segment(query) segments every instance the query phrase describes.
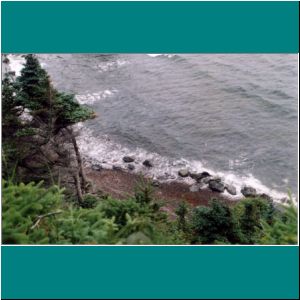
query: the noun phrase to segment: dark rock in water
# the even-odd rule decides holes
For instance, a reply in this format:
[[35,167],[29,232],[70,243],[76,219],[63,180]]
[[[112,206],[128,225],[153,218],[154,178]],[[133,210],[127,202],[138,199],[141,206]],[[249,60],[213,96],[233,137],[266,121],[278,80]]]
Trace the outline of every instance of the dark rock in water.
[[200,181],[202,179],[202,175],[201,174],[203,173],[194,173],[190,172],[189,175],[191,178],[197,181]]
[[178,171],[178,175],[182,177],[186,177],[189,176],[189,172],[188,169],[182,169]]
[[225,188],[229,194],[234,195],[238,194],[237,193],[236,188],[232,185],[225,185]]
[[222,181],[221,177],[218,176],[214,176],[212,179],[213,181],[220,182]]
[[257,194],[256,189],[248,186],[244,186],[241,190],[241,193],[246,197],[253,197],[257,196]]
[[145,160],[143,163],[143,165],[149,168],[153,167],[153,165],[152,161],[148,160]]
[[202,178],[204,178],[212,175],[209,174],[211,173],[209,173],[205,171],[201,173]]
[[91,168],[92,168],[92,170],[96,171],[100,171],[102,168],[103,167],[99,164],[93,164]]
[[272,197],[264,193],[260,194],[259,193],[258,197],[266,200],[270,202],[274,201],[273,200]]
[[135,166],[133,164],[129,164],[128,163],[127,168],[132,171],[135,170]]
[[160,186],[160,182],[157,180],[153,180],[151,184],[151,185],[155,187],[159,187]]
[[191,178],[195,179],[198,183],[199,182],[204,178],[209,177],[210,175],[209,173],[205,171],[206,172],[198,173],[191,173],[189,174]]
[[200,180],[201,183],[208,184],[212,179],[213,181],[213,177],[211,176],[207,176],[209,177],[205,177]]
[[122,169],[122,167],[118,165],[113,165],[113,168],[112,169],[116,171],[121,171]]
[[125,163],[129,163],[134,162],[135,159],[133,157],[127,156],[125,156],[124,155],[123,160]]
[[220,193],[224,192],[225,188],[224,184],[223,184],[220,182],[214,180],[210,180],[209,183],[209,188],[213,191],[220,192]]

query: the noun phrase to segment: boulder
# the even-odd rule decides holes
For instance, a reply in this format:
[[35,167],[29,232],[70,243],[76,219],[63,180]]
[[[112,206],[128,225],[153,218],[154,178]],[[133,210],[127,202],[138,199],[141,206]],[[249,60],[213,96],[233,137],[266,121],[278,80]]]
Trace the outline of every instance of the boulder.
[[204,178],[209,177],[210,175],[209,173],[205,171],[206,172],[196,173],[189,173],[189,176],[199,182]]
[[159,187],[160,186],[160,182],[157,180],[153,180],[151,184],[151,185],[155,187]]
[[188,177],[189,176],[189,172],[188,169],[182,169],[178,171],[178,175],[182,177]]
[[272,197],[264,193],[260,194],[259,193],[258,197],[266,200],[270,202],[274,202],[273,201]]
[[143,165],[149,168],[153,167],[153,165],[152,161],[151,161],[147,159],[147,161],[146,159],[143,163]]
[[92,168],[92,170],[96,171],[100,171],[102,168],[103,167],[99,164],[93,164],[91,168]]
[[252,187],[248,186],[244,186],[241,190],[241,193],[246,197],[255,197],[257,194],[256,189]]
[[121,171],[122,169],[122,167],[118,165],[113,165],[112,169],[116,171]]
[[227,184],[226,186],[225,184],[225,188],[229,194],[234,195],[238,194],[237,193],[237,192],[236,188],[232,185]]
[[213,191],[221,193],[224,192],[225,188],[224,184],[218,181],[212,180],[210,180],[209,183],[209,188]]
[[191,178],[197,181],[200,181],[202,179],[202,175],[201,174],[203,173],[196,173],[190,172],[189,175]]
[[211,176],[210,173],[209,173],[205,171],[201,173],[202,178],[203,178]]
[[125,163],[129,163],[134,162],[135,159],[133,157],[129,156],[125,156],[124,155],[123,160]]
[[205,177],[200,180],[200,182],[205,184],[209,184],[210,181],[214,179],[213,178],[212,176],[207,176],[209,177]]
[[128,164],[127,166],[128,170],[132,171],[135,170],[135,166],[132,164]]

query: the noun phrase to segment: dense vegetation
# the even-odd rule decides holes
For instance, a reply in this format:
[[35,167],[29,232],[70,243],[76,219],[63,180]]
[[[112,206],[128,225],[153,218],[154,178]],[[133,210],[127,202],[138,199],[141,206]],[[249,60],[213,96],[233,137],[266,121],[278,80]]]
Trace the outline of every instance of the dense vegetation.
[[7,73],[2,82],[2,138],[2,235],[4,244],[293,244],[297,243],[297,212],[292,203],[288,207],[279,206],[275,208],[271,200],[256,198],[249,198],[231,206],[221,201],[211,200],[210,206],[191,207],[185,202],[180,203],[176,211],[177,219],[170,219],[168,215],[160,209],[163,203],[153,197],[152,187],[146,182],[141,182],[134,195],[126,200],[114,199],[107,195],[92,193],[84,172],[74,130],[72,125],[93,117],[93,111],[77,103],[73,95],[61,93],[54,89],[47,73],[42,69],[35,55],[25,55],[26,64],[17,79]]

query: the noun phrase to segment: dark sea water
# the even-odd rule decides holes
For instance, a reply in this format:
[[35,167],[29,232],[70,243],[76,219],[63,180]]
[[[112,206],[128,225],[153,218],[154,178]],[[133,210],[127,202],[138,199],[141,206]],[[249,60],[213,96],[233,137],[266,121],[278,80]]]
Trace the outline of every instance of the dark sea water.
[[[261,191],[270,193],[280,199],[289,187],[295,195],[298,191],[298,67],[298,56],[282,54],[174,54],[170,55],[124,54],[105,55],[93,54],[43,54],[38,57],[50,74],[56,87],[61,90],[76,94],[78,101],[93,108],[99,117],[84,123],[81,127],[79,140],[81,148],[87,160],[100,163],[105,167],[110,167],[114,164],[124,165],[122,159],[123,155],[134,155],[139,163],[146,158],[152,158],[155,166],[149,173],[160,179],[173,180],[177,175],[177,171],[184,166],[197,171],[207,170],[216,173],[237,186],[249,184]],[[145,169],[142,165],[137,164],[137,171]]]

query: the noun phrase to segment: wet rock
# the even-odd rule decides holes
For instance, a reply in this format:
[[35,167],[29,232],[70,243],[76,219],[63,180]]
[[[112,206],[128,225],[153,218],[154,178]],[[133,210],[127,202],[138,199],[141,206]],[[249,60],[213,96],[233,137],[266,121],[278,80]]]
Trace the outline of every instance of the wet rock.
[[214,179],[213,178],[212,176],[207,176],[209,177],[205,177],[200,180],[200,182],[205,184],[209,184],[210,181]]
[[159,187],[160,186],[160,182],[157,180],[153,180],[151,184],[151,185],[155,187]]
[[147,159],[147,161],[146,159],[143,163],[143,165],[149,168],[153,167],[153,165],[152,161],[151,161]]
[[127,166],[128,170],[132,171],[135,170],[135,166],[132,164],[128,164]]
[[220,192],[220,193],[224,192],[225,188],[224,184],[218,181],[212,180],[210,180],[209,183],[209,188],[213,191]]
[[209,173],[205,171],[201,173],[202,178],[203,178],[211,176],[210,173]]
[[182,177],[188,177],[189,176],[189,172],[188,169],[182,169],[178,171],[178,175]]
[[125,163],[130,163],[135,161],[135,159],[133,157],[129,156],[125,156],[124,155],[123,160]]
[[248,186],[244,186],[241,190],[241,193],[246,197],[255,197],[257,194],[256,189],[252,187]]
[[221,182],[222,180],[222,178],[218,176],[213,176],[211,180],[218,182]]
[[225,188],[229,194],[234,195],[238,194],[237,193],[237,192],[236,188],[232,185],[227,184],[226,186],[225,184]]
[[270,202],[274,202],[273,201],[272,197],[264,193],[260,194],[259,193],[258,197],[266,200]]
[[196,173],[190,172],[189,175],[191,178],[197,181],[200,181],[202,179],[202,175],[201,174],[203,173]]
[[91,168],[92,168],[92,170],[96,171],[100,171],[102,168],[103,167],[99,164],[93,164]]
[[122,167],[118,165],[113,165],[112,169],[116,171],[121,171],[122,169]]
[[205,178],[210,177],[210,174],[209,173],[205,171],[206,172],[198,173],[194,173],[190,174],[190,177],[194,179],[198,182],[200,182]]

